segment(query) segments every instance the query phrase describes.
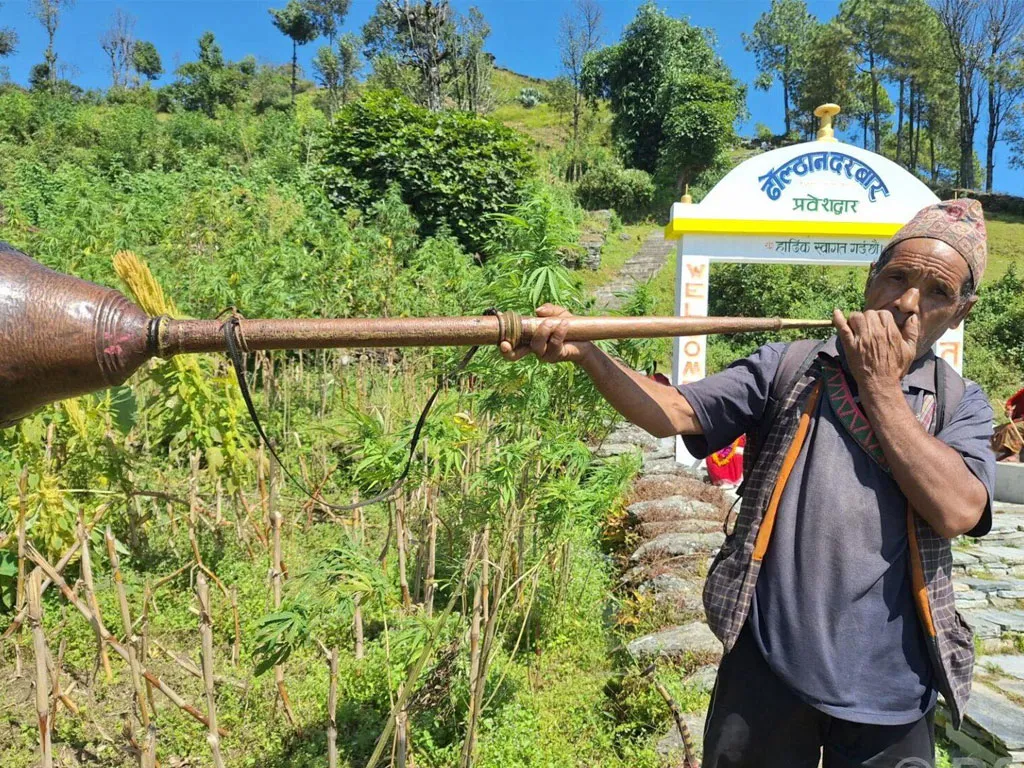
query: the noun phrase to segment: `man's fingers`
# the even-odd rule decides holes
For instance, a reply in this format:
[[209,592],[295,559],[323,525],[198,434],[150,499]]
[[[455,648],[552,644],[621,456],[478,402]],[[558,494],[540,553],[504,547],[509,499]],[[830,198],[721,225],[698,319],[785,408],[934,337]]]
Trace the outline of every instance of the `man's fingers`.
[[512,362],[518,361],[526,355],[530,353],[531,350],[529,346],[520,346],[514,349],[508,341],[503,341],[499,346],[502,357],[506,360]]
[[530,343],[530,347],[537,357],[543,359],[548,347],[550,336],[558,322],[549,318],[540,323],[533,335]]
[[851,345],[854,339],[854,335],[848,320],[844,316],[842,312],[838,308],[833,310],[833,325],[837,328],[839,336],[845,345]]
[[908,317],[900,331],[903,339],[908,345],[912,345],[916,350],[920,332],[920,321],[918,315],[913,314]]

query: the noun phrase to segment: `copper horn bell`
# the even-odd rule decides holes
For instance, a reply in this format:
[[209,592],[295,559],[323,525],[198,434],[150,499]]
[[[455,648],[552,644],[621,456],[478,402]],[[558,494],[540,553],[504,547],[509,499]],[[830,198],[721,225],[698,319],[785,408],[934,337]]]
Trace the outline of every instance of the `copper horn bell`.
[[[45,404],[122,384],[149,359],[185,353],[226,351],[224,326],[221,320],[182,320],[149,316],[118,291],[51,270],[7,244],[0,241],[0,426],[8,426]],[[241,320],[237,328],[248,350],[421,346],[462,346],[528,342],[543,319],[504,312],[486,316],[421,318],[268,319]],[[572,317],[566,338],[570,341],[685,336],[831,326],[829,320],[793,320],[773,318],[635,317]]]

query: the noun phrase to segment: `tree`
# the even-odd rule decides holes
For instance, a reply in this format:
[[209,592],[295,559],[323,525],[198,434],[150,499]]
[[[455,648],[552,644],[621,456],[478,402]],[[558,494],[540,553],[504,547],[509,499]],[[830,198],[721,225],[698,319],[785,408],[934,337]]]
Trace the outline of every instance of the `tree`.
[[303,0],[303,5],[310,16],[320,35],[327,37],[332,46],[338,33],[349,10],[351,0]]
[[890,36],[890,21],[898,10],[901,0],[843,0],[839,12],[839,19],[851,33],[855,50],[861,63],[861,70],[867,74],[870,82],[870,103],[873,133],[873,150],[877,153],[882,152],[882,115],[888,113],[882,109],[885,98],[882,81],[887,71],[886,51]]
[[841,129],[848,120],[855,120],[868,112],[859,92],[857,62],[851,32],[840,22],[834,20],[825,24],[816,24],[810,35],[800,72],[794,79],[792,96],[799,123],[808,137],[813,137],[815,130],[814,108],[824,103],[835,103],[841,105],[842,111],[835,121],[837,129]]
[[980,82],[983,60],[983,26],[980,22],[979,0],[937,0],[936,9],[945,31],[953,60],[956,64],[959,114],[959,142],[960,156],[958,185],[971,189],[975,186],[974,165],[974,135],[980,116],[982,96]]
[[[212,32],[205,32],[199,39],[198,60],[181,65],[176,71],[178,78],[168,89],[168,96],[187,110],[201,111],[213,118],[217,105],[232,106],[238,99],[243,86],[255,71],[243,72],[243,64],[231,65],[227,64]],[[251,69],[255,70],[254,63]]]
[[985,68],[988,98],[986,147],[985,190],[991,192],[993,188],[994,152],[1007,116],[1024,91],[1024,68],[1021,63],[1024,56],[1024,42],[1021,37],[1024,26],[1024,0],[985,0],[985,37],[988,43],[988,56]]
[[162,62],[154,43],[146,41],[137,41],[134,46],[132,52],[132,68],[140,75],[149,81],[153,81],[163,73]]
[[377,60],[382,57],[384,62],[413,67],[418,74],[421,103],[432,111],[440,111],[443,106],[443,64],[454,54],[449,45],[454,38],[451,29],[453,23],[452,12],[448,0],[424,0],[418,3],[407,0],[379,0],[374,13],[363,28],[365,53],[377,70]]
[[453,39],[446,45],[453,53],[448,59],[450,73],[448,79],[453,99],[460,110],[482,114],[492,107],[490,83],[493,66],[493,56],[482,49],[491,30],[482,13],[475,7],[471,7],[467,15],[457,15],[455,23],[448,28]]
[[773,0],[770,9],[759,17],[751,33],[742,35],[746,50],[754,53],[761,76],[756,83],[758,88],[767,90],[777,76],[782,86],[784,106],[785,134],[790,134],[796,81],[816,23],[814,16],[810,13],[804,0]]
[[33,15],[43,26],[47,33],[48,44],[44,54],[44,59],[50,91],[56,90],[58,77],[57,56],[54,47],[55,34],[59,26],[60,12],[73,6],[75,0],[31,0],[30,8]]
[[563,73],[573,88],[573,95],[571,103],[572,131],[572,140],[574,144],[578,143],[580,122],[585,102],[583,84],[584,62],[600,46],[602,10],[597,0],[574,0],[572,11],[561,18],[558,42]]
[[[584,82],[589,98],[609,98],[613,115],[612,132],[626,165],[653,173],[667,171],[666,162],[679,162],[674,175],[684,182],[694,177],[715,160],[714,152],[733,139],[733,129],[728,114],[736,115],[744,104],[745,93],[713,50],[707,33],[683,20],[673,19],[652,3],[645,3],[625,31],[619,43],[596,52],[585,63]],[[685,145],[690,140],[699,148],[697,154],[687,151]]]
[[352,33],[347,33],[338,40],[336,51],[332,46],[322,46],[318,51],[313,61],[313,68],[318,81],[326,93],[326,113],[333,123],[334,114],[339,107],[348,102],[354,90],[356,75],[362,65],[359,55],[360,39]]
[[16,31],[9,27],[0,27],[0,59],[11,55],[15,52],[18,42],[18,37]]
[[120,9],[115,9],[110,28],[100,36],[101,47],[110,59],[112,83],[112,87],[116,88],[128,85],[128,71],[131,64],[135,42],[134,37],[135,18]]
[[319,30],[312,14],[297,0],[290,0],[284,9],[269,9],[274,24],[280,32],[292,40],[293,46],[291,92],[292,104],[295,100],[298,67],[297,60],[297,49],[299,45],[304,45],[316,39],[319,35]]

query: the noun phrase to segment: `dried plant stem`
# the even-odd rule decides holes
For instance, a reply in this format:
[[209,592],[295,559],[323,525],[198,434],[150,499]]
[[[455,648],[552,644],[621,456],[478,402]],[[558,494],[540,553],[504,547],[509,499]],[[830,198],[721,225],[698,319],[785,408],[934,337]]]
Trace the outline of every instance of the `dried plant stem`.
[[220,750],[220,739],[217,728],[216,697],[214,685],[213,662],[213,634],[208,582],[201,572],[196,579],[196,591],[199,603],[200,617],[201,653],[203,680],[207,703],[208,734],[207,738],[211,748],[214,768],[223,768],[224,765]]
[[[149,657],[149,611],[152,598],[152,591],[148,577],[144,585],[142,618],[140,630],[140,642],[139,646],[141,661],[144,665],[148,663]],[[154,721],[157,716],[152,684],[147,681],[146,688],[147,699]]]
[[[196,678],[202,680],[203,676],[201,669],[190,659],[186,656],[179,655],[156,640],[152,640],[153,644],[160,652],[164,654],[184,671]],[[215,674],[214,681],[216,685],[226,685],[241,691],[247,690],[247,685],[243,682],[238,680]]]
[[[105,532],[105,542],[117,594],[131,677],[140,722],[143,728],[148,730],[150,723],[140,662],[138,656],[138,648],[139,638],[134,634],[130,613],[129,606],[119,565],[119,557],[116,550],[115,540],[110,528],[108,526]],[[145,755],[141,762],[144,768],[151,768],[145,765]]]
[[113,682],[113,675],[108,653],[103,641],[104,624],[96,596],[91,565],[91,558],[89,546],[89,535],[85,528],[80,514],[78,524],[78,536],[81,543],[81,569],[82,579],[84,583],[86,600],[96,619],[95,628],[99,659],[102,664],[107,682]]
[[233,586],[231,589],[230,598],[233,618],[234,636],[231,653],[231,663],[233,667],[237,667],[239,663],[241,641],[240,634],[240,622],[238,604],[237,588]]
[[[364,657],[364,629],[362,616],[361,599],[361,595],[356,595],[353,599],[353,619],[354,641],[354,658],[361,661]],[[353,532],[360,542],[364,539],[361,534],[361,515],[358,507],[353,512]],[[353,503],[357,502],[359,497],[354,497]]]
[[[79,598],[66,582],[35,548],[30,542],[27,546],[27,554],[61,591],[65,597],[103,638],[107,645],[126,661],[128,660],[128,652],[99,622],[88,606]],[[206,717],[193,706],[189,704],[178,694],[158,677],[143,666],[142,670],[143,678],[147,680],[178,707],[204,725],[208,725]],[[221,728],[219,733],[223,736],[228,734]]]
[[328,722],[327,735],[329,768],[338,768],[337,719],[338,671],[338,651],[336,647],[332,647],[329,654],[329,685],[328,708]]
[[[282,558],[282,544],[281,539],[282,517],[277,502],[277,481],[276,462],[272,461],[270,466],[269,479],[270,490],[268,504],[273,541],[272,586],[274,610],[279,610],[282,603],[282,592],[284,569]],[[279,664],[274,666],[275,686],[287,718],[292,727],[296,727],[296,720],[292,711],[284,680],[284,673],[283,666]]]
[[427,556],[424,583],[424,602],[425,612],[428,617],[432,616],[436,581],[436,549],[438,521],[433,489],[429,484],[426,488],[426,504],[428,511]]
[[[25,614],[25,597],[26,583],[25,570],[26,562],[25,553],[27,509],[27,480],[28,466],[23,469],[18,482],[19,502],[17,528],[17,574],[15,607],[19,609],[19,618]],[[20,647],[15,645],[15,677],[21,677],[23,673]],[[20,624],[17,617],[12,625],[12,631],[16,631]],[[6,638],[9,633],[5,633]]]
[[407,609],[411,608],[411,595],[407,575],[407,542],[405,520],[406,497],[403,491],[397,498],[395,504],[395,520],[399,573],[399,580],[403,606]]
[[467,716],[467,727],[460,764],[464,768],[468,768],[472,763],[472,759],[475,746],[475,736],[478,717],[477,707],[478,703],[477,689],[480,685],[481,655],[480,633],[483,610],[483,586],[481,577],[474,590],[471,624],[469,637],[470,645],[470,677],[469,708]]
[[28,617],[32,633],[35,658],[35,698],[40,738],[41,764],[42,768],[52,768],[52,754],[49,723],[49,707],[48,696],[49,688],[47,672],[47,659],[48,653],[42,621],[41,588],[41,573],[34,568],[28,579]]

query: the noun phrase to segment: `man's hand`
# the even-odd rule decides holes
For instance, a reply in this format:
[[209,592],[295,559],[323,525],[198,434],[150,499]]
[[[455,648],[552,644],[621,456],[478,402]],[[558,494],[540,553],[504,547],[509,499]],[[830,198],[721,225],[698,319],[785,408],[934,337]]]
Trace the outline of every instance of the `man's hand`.
[[871,310],[851,313],[848,319],[837,308],[833,314],[833,321],[841,340],[849,368],[860,389],[869,390],[877,387],[898,386],[916,358],[920,324],[917,314],[911,314],[900,329],[891,312]]
[[568,324],[564,319],[572,316],[570,312],[562,307],[548,303],[536,309],[537,317],[547,318],[539,325],[528,346],[522,344],[513,350],[508,341],[501,342],[500,351],[506,360],[515,361],[532,352],[542,361],[550,363],[565,362],[581,362],[593,348],[590,342],[565,342],[565,337],[568,330]]

